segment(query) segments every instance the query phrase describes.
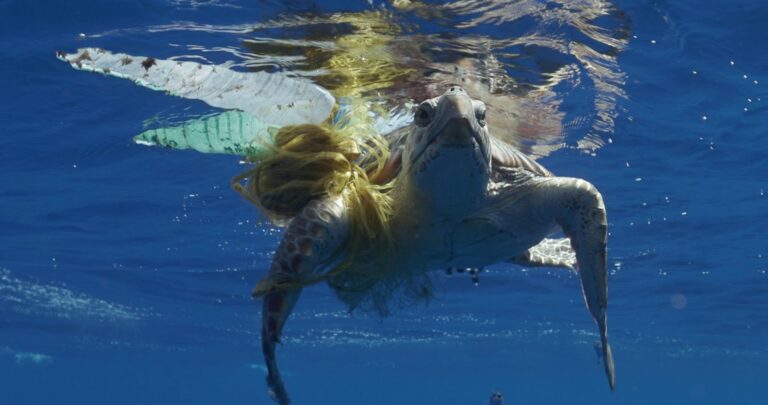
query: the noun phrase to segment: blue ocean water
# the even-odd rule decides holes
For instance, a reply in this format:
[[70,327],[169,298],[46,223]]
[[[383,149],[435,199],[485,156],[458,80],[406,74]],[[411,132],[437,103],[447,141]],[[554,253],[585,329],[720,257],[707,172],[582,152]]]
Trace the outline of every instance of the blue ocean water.
[[[265,272],[281,232],[228,188],[228,179],[244,170],[235,157],[147,148],[130,141],[149,123],[212,112],[206,105],[143,89],[128,81],[75,71],[54,57],[54,51],[93,46],[144,56],[199,55],[214,63],[255,60],[264,56],[244,45],[252,38],[311,38],[314,32],[289,33],[290,24],[253,28],[262,22],[386,9],[398,16],[410,35],[475,36],[501,41],[539,36],[563,45],[562,54],[513,43],[497,55],[511,77],[534,84],[548,75],[529,74],[573,55],[581,80],[564,81],[538,102],[563,112],[566,131],[538,161],[558,174],[588,179],[602,191],[609,213],[609,327],[617,366],[617,390],[611,393],[592,347],[597,332],[583,304],[578,279],[566,271],[497,265],[483,273],[478,287],[465,276],[444,277],[437,297],[428,305],[403,309],[384,319],[346,311],[326,286],[307,288],[287,328],[278,355],[289,391],[297,404],[486,404],[491,391],[503,392],[506,404],[597,403],[636,404],[760,404],[768,402],[768,252],[764,230],[768,225],[768,75],[764,27],[768,10],[761,1],[516,1],[487,6],[471,1],[400,10],[382,2],[242,1],[214,0],[74,1],[0,0],[0,88],[2,92],[0,157],[0,402],[9,404],[268,403],[259,340],[260,308],[248,294]],[[565,24],[547,11],[593,10],[595,29]]]

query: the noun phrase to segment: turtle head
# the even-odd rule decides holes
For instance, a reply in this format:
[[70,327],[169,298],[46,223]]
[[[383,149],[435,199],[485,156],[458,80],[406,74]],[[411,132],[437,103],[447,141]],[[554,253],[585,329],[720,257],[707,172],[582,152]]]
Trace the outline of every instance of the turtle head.
[[450,197],[475,190],[485,190],[491,168],[490,140],[485,118],[485,106],[483,102],[473,99],[460,86],[452,86],[443,95],[424,101],[415,109],[412,133],[406,137],[402,159],[402,173],[408,178],[411,185],[436,198]]

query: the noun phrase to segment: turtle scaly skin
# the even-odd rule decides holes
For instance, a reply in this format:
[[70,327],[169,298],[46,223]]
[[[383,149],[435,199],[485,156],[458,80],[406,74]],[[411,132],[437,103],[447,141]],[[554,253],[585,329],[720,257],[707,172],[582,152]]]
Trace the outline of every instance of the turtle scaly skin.
[[[442,271],[448,268],[481,268],[499,262],[513,262],[534,265],[569,265],[568,263],[546,260],[530,253],[530,249],[554,232],[561,230],[569,239],[575,254],[585,302],[598,327],[605,369],[611,389],[615,386],[613,359],[607,336],[606,210],[601,195],[593,185],[581,179],[554,176],[548,170],[490,134],[485,121],[485,106],[481,101],[472,99],[461,87],[453,86],[441,96],[422,102],[416,110],[410,133],[392,141],[391,175],[396,177],[393,193],[394,206],[390,223],[394,244],[388,263],[395,269],[392,277],[419,272]],[[267,382],[271,396],[281,404],[289,404],[289,399],[276,363],[275,348],[286,320],[298,298],[305,281],[328,273],[345,257],[350,219],[342,198],[327,196],[312,200],[288,225],[274,258],[267,278],[257,286],[254,295],[263,297],[262,347],[268,370]],[[375,273],[381,260],[356,261],[358,274]],[[341,289],[345,284],[331,280],[331,287]]]

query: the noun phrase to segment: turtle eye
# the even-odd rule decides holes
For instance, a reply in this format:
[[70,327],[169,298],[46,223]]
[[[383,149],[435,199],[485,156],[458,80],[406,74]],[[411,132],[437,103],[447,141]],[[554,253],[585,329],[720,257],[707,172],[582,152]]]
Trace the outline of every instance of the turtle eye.
[[426,126],[432,119],[433,112],[431,105],[426,103],[422,103],[416,110],[414,114],[414,122],[419,126]]
[[486,126],[486,108],[484,104],[480,103],[478,104],[477,104],[475,108],[475,112],[476,118],[479,124],[484,127]]

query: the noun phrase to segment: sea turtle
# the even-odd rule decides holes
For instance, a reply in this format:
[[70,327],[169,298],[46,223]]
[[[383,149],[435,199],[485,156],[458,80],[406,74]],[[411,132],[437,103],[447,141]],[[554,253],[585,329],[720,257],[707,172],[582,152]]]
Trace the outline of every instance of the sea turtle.
[[254,296],[263,297],[262,347],[268,370],[267,380],[271,394],[280,404],[289,404],[289,399],[277,366],[275,349],[286,321],[298,299],[303,285],[310,284],[319,278],[325,279],[346,301],[350,294],[366,294],[379,280],[368,281],[365,275],[382,274],[381,265],[392,269],[379,278],[405,279],[426,272],[453,267],[480,268],[491,264],[510,260],[528,266],[562,264],[538,259],[527,252],[550,234],[561,229],[570,240],[576,255],[585,301],[599,329],[606,372],[610,386],[614,389],[614,366],[607,335],[606,211],[601,195],[593,185],[581,179],[555,176],[541,165],[493,137],[486,128],[484,102],[472,98],[460,86],[451,86],[443,95],[419,103],[409,131],[390,141],[391,154],[387,174],[396,178],[391,194],[392,204],[389,222],[392,241],[387,257],[354,260],[354,271],[348,268],[338,272],[339,262],[346,262],[352,225],[345,198],[325,195],[312,199],[288,223],[282,240],[274,256],[268,276],[254,290]]
[[[354,122],[344,125],[346,117],[372,117],[365,103],[334,107],[332,95],[308,81],[283,75],[245,74],[224,67],[109,53],[102,49],[86,48],[72,54],[61,52],[56,55],[76,68],[134,80],[141,85],[226,108],[240,108],[168,129],[150,130],[138,136],[136,141],[173,147],[250,156],[256,167],[233,180],[234,188],[287,227],[266,276],[254,289],[254,297],[263,298],[262,347],[268,373],[267,382],[271,396],[283,405],[290,402],[276,363],[275,349],[287,319],[305,286],[326,280],[340,298],[352,308],[366,305],[385,314],[389,300],[405,297],[415,299],[430,296],[429,275],[438,270],[467,268],[475,279],[478,270],[501,261],[530,266],[557,266],[573,268],[568,256],[575,251],[585,301],[598,326],[605,369],[610,387],[614,389],[614,366],[607,335],[606,211],[598,189],[582,179],[556,177],[548,170],[490,132],[484,103],[457,85],[449,86],[443,95],[420,102],[409,120],[400,120],[386,136],[347,137],[335,130],[346,126],[347,135],[359,128]],[[570,239],[572,250],[545,237],[560,230]],[[278,103],[269,102],[268,94],[282,87],[287,91],[275,95],[286,99]],[[333,107],[337,110],[332,125],[325,118]],[[244,98],[245,94],[265,94],[263,98]],[[265,149],[259,140],[275,141]]]

